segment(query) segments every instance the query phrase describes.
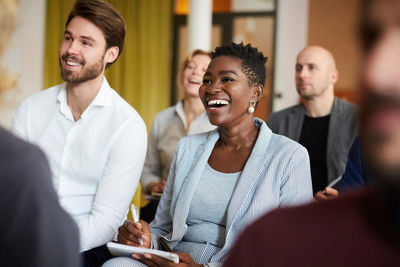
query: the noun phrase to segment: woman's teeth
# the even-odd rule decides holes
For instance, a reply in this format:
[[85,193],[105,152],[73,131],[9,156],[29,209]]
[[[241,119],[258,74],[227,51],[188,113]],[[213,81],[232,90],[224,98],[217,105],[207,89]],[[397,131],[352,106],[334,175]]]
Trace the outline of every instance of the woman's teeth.
[[189,80],[190,83],[193,83],[198,85],[202,83],[201,82],[196,80]]
[[228,103],[229,102],[225,100],[221,100],[217,99],[219,100],[211,100],[207,102],[208,106],[214,106],[227,105]]

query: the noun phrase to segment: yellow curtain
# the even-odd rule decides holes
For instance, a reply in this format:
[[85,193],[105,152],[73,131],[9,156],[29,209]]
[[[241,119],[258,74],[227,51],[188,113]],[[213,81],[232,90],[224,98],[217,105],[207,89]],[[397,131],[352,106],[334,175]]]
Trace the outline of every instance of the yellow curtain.
[[[169,106],[170,88],[171,37],[172,8],[173,0],[107,0],[119,10],[126,22],[127,30],[123,52],[116,62],[106,72],[106,76],[111,86],[140,113],[149,130],[155,114]],[[58,53],[65,28],[65,22],[75,0],[47,0],[46,25],[44,84],[46,88],[62,82],[58,62]]]

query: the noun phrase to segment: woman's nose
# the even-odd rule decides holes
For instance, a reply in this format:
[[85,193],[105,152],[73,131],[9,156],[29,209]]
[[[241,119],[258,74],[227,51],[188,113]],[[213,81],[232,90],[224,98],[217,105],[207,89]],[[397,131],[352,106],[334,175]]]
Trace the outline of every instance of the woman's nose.
[[203,68],[199,67],[195,67],[197,68],[194,68],[193,73],[196,75],[203,76],[204,74]]
[[214,82],[216,83],[211,83],[207,90],[208,93],[215,94],[221,91],[221,86],[219,85],[222,85],[218,82]]

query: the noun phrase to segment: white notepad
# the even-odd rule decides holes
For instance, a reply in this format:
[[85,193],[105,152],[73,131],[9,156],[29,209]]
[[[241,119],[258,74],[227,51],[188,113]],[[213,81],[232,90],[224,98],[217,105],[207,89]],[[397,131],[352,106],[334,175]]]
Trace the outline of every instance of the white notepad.
[[113,242],[107,242],[107,247],[111,254],[115,256],[130,256],[134,253],[142,254],[147,253],[151,254],[156,255],[169,260],[175,263],[179,263],[179,256],[176,254],[160,250],[150,249],[132,246],[126,245],[121,244]]

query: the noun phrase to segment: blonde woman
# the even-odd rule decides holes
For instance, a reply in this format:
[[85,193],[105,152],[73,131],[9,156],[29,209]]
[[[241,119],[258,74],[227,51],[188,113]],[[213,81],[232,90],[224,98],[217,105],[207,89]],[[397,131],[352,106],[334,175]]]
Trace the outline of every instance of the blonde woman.
[[[151,194],[160,194],[163,192],[165,183],[168,176],[169,170],[178,142],[182,137],[209,131],[215,128],[209,121],[203,105],[199,97],[199,90],[205,72],[211,59],[210,54],[202,50],[195,50],[184,60],[179,76],[179,83],[183,91],[183,99],[173,106],[157,114],[154,120],[149,139],[146,159],[141,178],[142,185],[146,193]],[[141,210],[141,217],[146,221],[150,222],[154,217],[158,202],[159,201],[155,200]]]

